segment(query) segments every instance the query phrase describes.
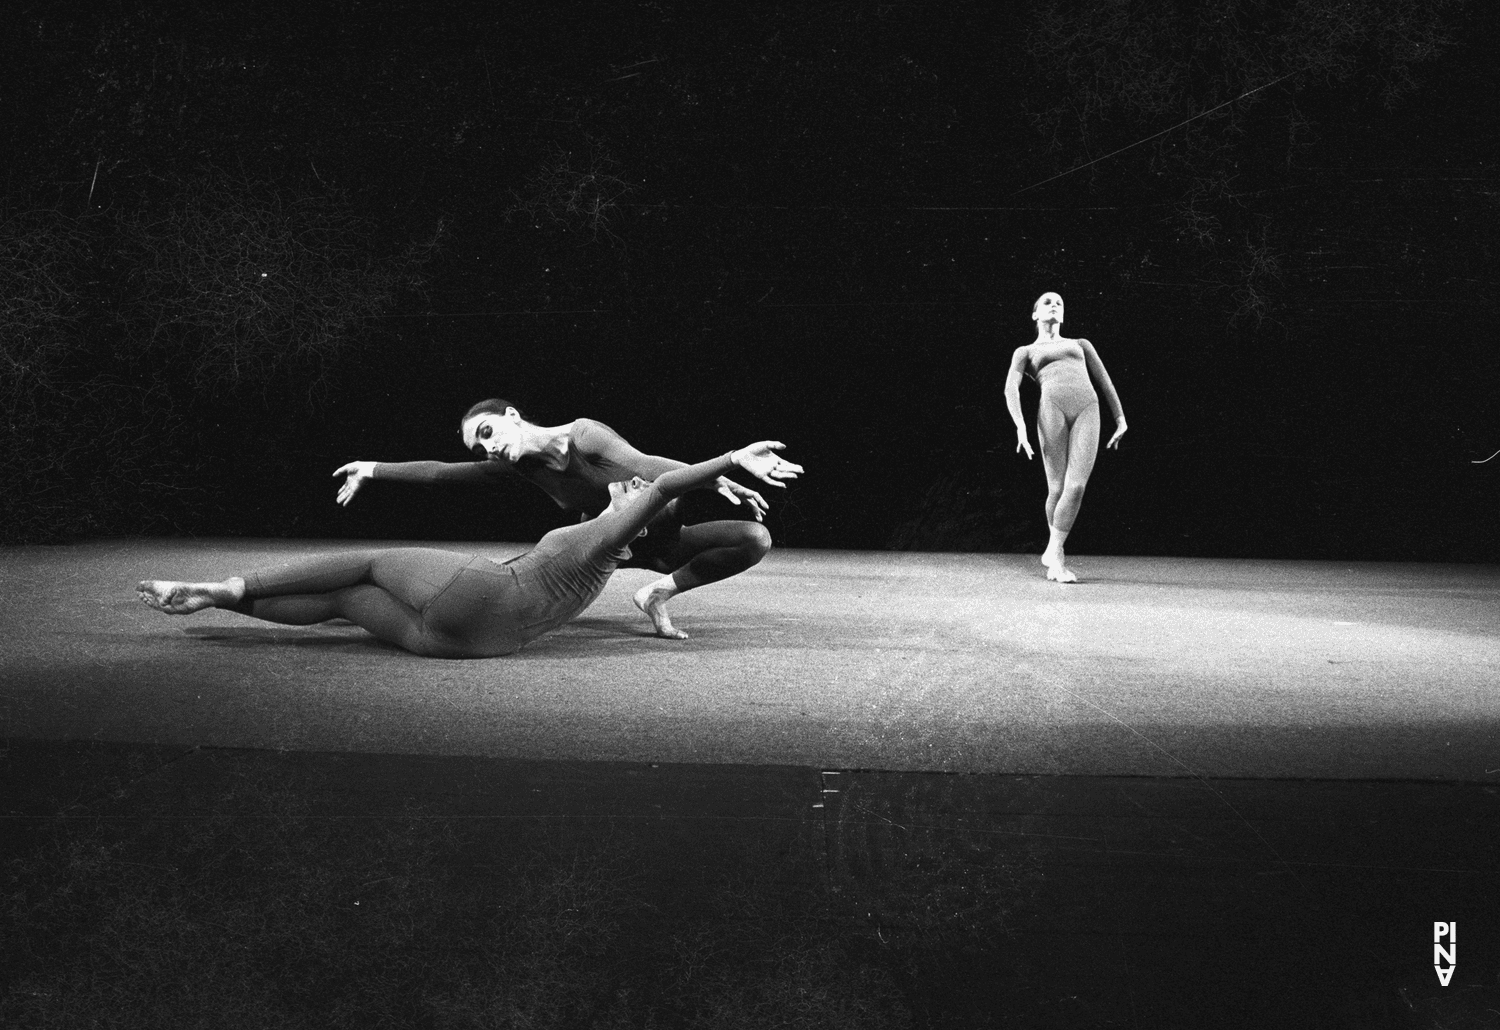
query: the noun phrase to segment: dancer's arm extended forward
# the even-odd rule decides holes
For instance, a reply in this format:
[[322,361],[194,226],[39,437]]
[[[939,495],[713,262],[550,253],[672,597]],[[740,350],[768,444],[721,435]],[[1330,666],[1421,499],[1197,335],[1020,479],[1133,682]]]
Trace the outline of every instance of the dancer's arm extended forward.
[[1007,405],[1016,428],[1017,436],[1017,452],[1024,450],[1029,460],[1033,457],[1033,449],[1029,443],[1020,401],[1020,384],[1029,356],[1029,348],[1024,346],[1016,349],[1013,355],[1005,387],[1005,394]]
[[348,463],[336,470],[332,475],[345,477],[336,497],[337,503],[348,506],[365,482],[373,478],[429,486],[457,484],[497,484],[508,472],[496,462],[481,460],[461,462],[417,461],[391,463],[368,461],[356,461]]
[[1109,448],[1116,448],[1119,440],[1127,430],[1127,424],[1117,392],[1094,346],[1086,339],[1079,339],[1079,343],[1083,349],[1088,370],[1101,389],[1111,410],[1116,426],[1115,431],[1106,445]]
[[783,442],[762,441],[705,462],[674,469],[660,476],[636,497],[619,516],[623,516],[621,539],[630,540],[655,517],[669,501],[691,490],[706,486],[738,467],[774,486],[785,489],[785,480],[796,478],[804,471],[803,467],[779,457],[775,452],[784,448]]
[[[574,445],[585,449],[607,466],[612,465],[628,474],[655,481],[668,472],[688,467],[685,463],[639,451],[606,425],[590,420],[579,420],[579,429],[575,430]],[[748,503],[757,522],[761,521],[768,509],[767,501],[758,492],[721,475],[716,482],[703,483],[699,486],[714,485],[717,492],[734,504]]]

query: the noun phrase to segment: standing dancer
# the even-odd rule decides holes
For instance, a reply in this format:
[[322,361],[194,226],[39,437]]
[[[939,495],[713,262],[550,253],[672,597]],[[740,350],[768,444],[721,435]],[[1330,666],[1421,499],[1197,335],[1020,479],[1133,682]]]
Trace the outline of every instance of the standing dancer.
[[765,440],[713,460],[669,471],[650,484],[638,478],[609,485],[610,504],[593,519],[548,532],[531,551],[502,564],[477,556],[420,548],[344,552],[317,556],[216,582],[142,581],[136,589],[143,603],[167,614],[188,614],[214,606],[282,624],[307,625],[342,617],[368,630],[378,638],[424,657],[475,658],[511,654],[531,640],[575,618],[594,601],[619,563],[631,556],[629,546],[684,491],[708,485],[737,466],[781,488],[804,470],[773,453],[785,445]]
[[[561,507],[592,518],[611,503],[607,484],[637,476],[651,481],[685,463],[639,452],[607,425],[584,417],[556,427],[534,426],[509,402],[493,398],[474,404],[459,422],[463,445],[484,461],[456,463],[429,461],[391,463],[355,460],[337,469],[333,476],[345,476],[336,500],[347,507],[367,479],[428,485],[497,484],[515,474],[542,489]],[[757,564],[771,550],[772,540],[764,526],[740,520],[721,520],[686,526],[673,503],[650,525],[650,533],[623,567],[645,568],[663,575],[636,591],[633,603],[651,619],[657,635],[684,640],[688,635],[674,626],[665,606],[674,595],[733,576]],[[759,523],[768,507],[759,493],[723,476],[716,483],[717,491],[735,504],[747,503]]]
[[1032,317],[1039,329],[1035,342],[1015,349],[1005,387],[1006,401],[1017,431],[1017,451],[1033,457],[1021,409],[1019,389],[1022,373],[1033,375],[1041,386],[1041,395],[1037,418],[1037,433],[1049,489],[1045,509],[1051,537],[1040,561],[1047,567],[1047,578],[1062,583],[1078,582],[1075,574],[1065,564],[1064,543],[1076,519],[1098,449],[1100,418],[1098,399],[1090,380],[1090,373],[1100,385],[1112,410],[1116,430],[1105,447],[1116,448],[1127,427],[1122,406],[1109,376],[1093,345],[1086,339],[1067,339],[1058,334],[1065,315],[1063,301],[1059,294],[1048,291],[1034,303]]

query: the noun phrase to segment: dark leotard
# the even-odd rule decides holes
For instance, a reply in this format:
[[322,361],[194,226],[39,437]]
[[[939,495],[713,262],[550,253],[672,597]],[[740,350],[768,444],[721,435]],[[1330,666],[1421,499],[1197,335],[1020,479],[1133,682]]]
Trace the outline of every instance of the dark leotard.
[[1091,406],[1097,407],[1098,399],[1083,361],[1064,358],[1051,361],[1039,368],[1035,376],[1041,388],[1040,404],[1051,406],[1070,423]]
[[638,476],[653,481],[666,472],[685,467],[684,463],[638,451],[606,424],[582,417],[574,422],[569,437],[567,464],[560,471],[533,460],[523,460],[512,468],[504,461],[486,460],[456,463],[427,461],[376,464],[372,476],[377,479],[427,485],[454,483],[498,484],[515,474],[544,490],[561,508],[582,512],[592,517],[610,505],[608,485]]
[[[515,475],[543,489],[560,507],[593,517],[609,505],[608,484],[637,476],[652,481],[667,472],[685,467],[683,462],[643,453],[602,422],[583,418],[576,420],[570,433],[567,463],[560,471],[534,460],[523,460],[512,467],[504,461],[486,460],[459,462],[420,461],[376,464],[372,478],[428,486],[452,484],[500,485]],[[675,504],[670,504],[652,523],[648,535],[634,549],[635,553],[625,565],[658,569],[679,538],[682,521]]]
[[630,555],[630,543],[679,495],[727,473],[733,465],[727,456],[664,473],[620,510],[610,510],[590,520],[551,531],[529,552],[502,564],[480,557],[437,550],[411,548],[326,555],[247,575],[245,599],[234,610],[278,623],[307,624],[342,615],[381,638],[420,655],[455,658],[490,657],[513,653],[528,642],[574,618],[596,599],[616,567]]

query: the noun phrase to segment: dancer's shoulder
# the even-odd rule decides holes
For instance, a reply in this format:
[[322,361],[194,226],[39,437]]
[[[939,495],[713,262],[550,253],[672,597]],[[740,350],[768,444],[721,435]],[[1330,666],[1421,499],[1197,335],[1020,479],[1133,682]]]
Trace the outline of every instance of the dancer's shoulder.
[[614,437],[620,437],[619,433],[603,422],[588,418],[577,418],[572,424],[571,436],[575,438],[581,433],[586,436],[591,435],[606,435]]
[[618,456],[622,449],[631,447],[628,441],[610,426],[598,420],[583,418],[575,420],[569,433],[570,449],[595,457],[608,456]]

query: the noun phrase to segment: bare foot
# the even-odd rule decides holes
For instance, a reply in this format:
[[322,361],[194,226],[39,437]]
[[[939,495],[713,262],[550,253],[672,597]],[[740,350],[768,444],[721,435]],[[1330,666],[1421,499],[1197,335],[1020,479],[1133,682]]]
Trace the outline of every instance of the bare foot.
[[1064,564],[1064,560],[1062,549],[1049,544],[1040,557],[1040,562],[1049,569],[1060,567]]
[[1077,575],[1060,563],[1049,567],[1048,566],[1047,579],[1061,583],[1074,583],[1078,582]]
[[687,639],[689,634],[674,627],[664,605],[677,592],[669,586],[660,585],[661,581],[655,581],[639,589],[634,596],[634,604],[651,619],[658,636],[671,639]]
[[226,607],[238,603],[244,596],[244,581],[236,577],[227,581],[192,583],[175,581],[145,580],[138,583],[137,592],[140,600],[149,607],[167,614],[186,615],[211,607]]

